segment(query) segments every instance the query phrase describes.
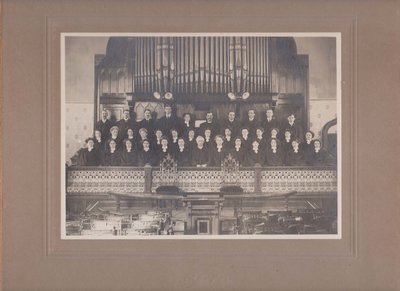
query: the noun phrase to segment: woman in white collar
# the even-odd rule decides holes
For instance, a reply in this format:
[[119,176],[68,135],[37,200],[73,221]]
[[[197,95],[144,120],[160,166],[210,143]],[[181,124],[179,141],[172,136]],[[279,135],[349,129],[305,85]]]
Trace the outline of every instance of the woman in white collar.
[[229,152],[232,156],[239,164],[239,165],[243,165],[245,158],[245,151],[246,151],[242,146],[242,141],[240,137],[236,137],[234,141],[234,145],[229,151]]
[[224,130],[224,145],[227,150],[229,150],[233,148],[234,146],[234,142],[235,142],[233,137],[232,136],[232,132],[231,128],[227,127]]
[[300,147],[304,154],[305,152],[306,156],[310,151],[312,151],[314,147],[313,143],[314,133],[311,131],[306,131],[305,135],[305,139],[302,143],[301,141]]
[[175,154],[175,158],[177,162],[178,166],[182,167],[189,166],[190,166],[190,156],[188,148],[186,147],[186,143],[184,139],[182,137],[178,139],[178,146],[177,150]]
[[269,166],[283,166],[284,164],[284,156],[280,147],[279,148],[279,143],[277,139],[276,138],[272,138],[266,151],[266,164]]
[[258,146],[260,145],[258,141],[256,140],[254,140],[251,145],[252,146],[251,149],[246,157],[247,159],[246,165],[252,167],[258,164],[262,167],[265,163],[266,158],[265,157],[265,151],[264,151]]
[[132,140],[131,140],[127,138],[127,139],[124,140],[124,148],[121,152],[121,166],[136,166],[137,164],[137,154],[135,150],[133,145]]
[[117,145],[114,139],[111,139],[109,142],[109,149],[105,155],[105,166],[120,166],[121,162],[121,158],[119,150],[117,149]]
[[158,153],[158,159],[160,162],[164,159],[169,155],[172,157],[173,157],[173,152],[170,147],[169,144],[168,138],[165,136],[164,135],[161,139],[161,145],[160,150],[159,148],[157,155]]
[[301,166],[305,165],[305,157],[301,150],[299,146],[299,140],[297,139],[293,139],[292,144],[292,148],[286,152],[286,160],[285,162],[286,166]]
[[311,165],[312,166],[318,166],[327,165],[329,162],[329,156],[328,152],[324,149],[322,148],[320,140],[317,139],[313,141],[312,146],[313,144],[313,148],[312,150],[308,152],[307,159],[307,164]]

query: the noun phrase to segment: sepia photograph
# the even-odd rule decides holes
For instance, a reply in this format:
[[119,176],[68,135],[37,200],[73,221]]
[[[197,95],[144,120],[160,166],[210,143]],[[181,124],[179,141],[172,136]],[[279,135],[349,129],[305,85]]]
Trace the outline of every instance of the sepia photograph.
[[61,156],[62,172],[61,239],[341,239],[341,33],[335,33],[112,33],[61,33],[61,40]]

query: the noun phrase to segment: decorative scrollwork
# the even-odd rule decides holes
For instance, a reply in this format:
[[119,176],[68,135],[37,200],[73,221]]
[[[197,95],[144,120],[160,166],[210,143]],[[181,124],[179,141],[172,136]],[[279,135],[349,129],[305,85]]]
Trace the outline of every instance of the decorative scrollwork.
[[177,178],[177,163],[169,153],[165,158],[161,160],[160,165],[160,181],[162,185],[174,185]]
[[223,160],[222,165],[222,180],[224,185],[239,185],[240,181],[239,165],[238,161],[235,160],[231,154],[227,154],[229,155]]

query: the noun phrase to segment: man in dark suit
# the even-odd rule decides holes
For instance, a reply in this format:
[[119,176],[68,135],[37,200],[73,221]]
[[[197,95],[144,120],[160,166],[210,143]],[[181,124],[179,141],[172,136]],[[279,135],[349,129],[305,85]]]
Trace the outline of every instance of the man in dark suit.
[[282,128],[281,133],[285,133],[283,132],[288,129],[291,131],[292,137],[293,138],[303,139],[303,129],[301,125],[296,122],[296,119],[294,114],[292,113],[287,117],[287,121],[286,121],[282,124]]
[[275,117],[274,114],[273,110],[270,108],[268,108],[266,112],[266,117],[261,124],[264,129],[265,134],[266,132],[266,137],[269,138],[270,138],[271,130],[274,128],[278,128],[279,126],[278,122]]
[[102,115],[100,120],[96,123],[95,128],[97,130],[101,131],[102,137],[104,140],[108,140],[110,137],[110,130],[113,125],[113,123],[109,120],[108,111],[106,110],[102,110]]
[[240,122],[234,117],[236,116],[234,111],[229,111],[228,115],[228,119],[222,122],[222,128],[229,128],[233,137],[237,136],[240,132],[241,126]]
[[157,128],[160,128],[164,134],[168,134],[169,137],[171,137],[170,134],[172,128],[179,128],[180,124],[179,119],[173,114],[172,109],[172,105],[168,103],[164,105],[165,116],[164,116],[157,120],[156,124]]
[[252,138],[256,136],[256,128],[259,127],[259,123],[257,119],[256,118],[255,110],[253,109],[249,109],[248,112],[248,118],[242,123],[244,128],[245,127],[248,128],[250,137]]
[[123,111],[123,118],[119,120],[116,124],[118,126],[119,130],[118,136],[120,139],[121,140],[125,139],[127,130],[129,128],[134,128],[134,123],[130,117],[130,113],[128,109],[127,109]]
[[144,118],[136,124],[138,129],[145,128],[146,128],[147,131],[149,136],[149,139],[153,139],[154,137],[155,123],[153,119],[152,118],[152,114],[150,110],[148,109],[147,108],[144,112]]
[[205,122],[200,125],[199,132],[200,135],[204,135],[204,131],[208,128],[209,129],[211,129],[212,137],[213,137],[218,134],[219,134],[220,128],[218,123],[214,121],[213,113],[211,112],[207,112],[206,115],[206,122]]

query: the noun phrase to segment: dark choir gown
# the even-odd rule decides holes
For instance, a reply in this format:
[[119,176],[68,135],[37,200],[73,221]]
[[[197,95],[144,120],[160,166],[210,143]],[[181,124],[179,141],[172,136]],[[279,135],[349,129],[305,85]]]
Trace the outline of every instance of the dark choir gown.
[[232,137],[233,137],[237,136],[240,132],[241,125],[239,121],[235,120],[231,122],[232,121],[227,120],[222,124],[222,128],[230,128]]
[[169,143],[168,142],[168,146],[170,149],[172,154],[176,154],[174,153],[176,152],[178,148],[178,144],[177,139],[175,143],[172,139],[171,139]]
[[296,154],[293,149],[290,149],[286,154],[285,165],[288,166],[301,166],[305,165],[305,157],[303,153],[299,150]]
[[219,152],[216,146],[214,146],[210,148],[209,152],[210,162],[209,166],[211,166],[220,167],[227,154],[227,150],[223,147],[222,147]]
[[293,149],[292,144],[292,139],[289,140],[289,143],[285,138],[281,143],[280,145],[284,152],[287,153]]
[[212,138],[210,138],[207,142],[205,139],[204,143],[204,147],[205,147],[209,150],[210,149],[213,142]]
[[122,152],[121,150],[121,166],[137,166],[137,154],[136,152],[132,150],[129,153],[125,148]]
[[121,162],[121,155],[119,151],[117,150],[115,150],[112,154],[110,151],[106,152],[105,157],[105,166],[120,166]]
[[284,160],[285,157],[284,154],[281,149],[278,148],[275,153],[271,148],[271,147],[266,150],[266,165],[271,166],[283,166],[285,161]]
[[252,142],[249,136],[246,140],[242,137],[241,136],[242,144],[241,142],[241,147],[245,150],[250,150],[252,147],[251,142]]
[[329,161],[329,157],[328,152],[322,149],[318,151],[320,152],[315,152],[315,150],[309,151],[307,154],[307,163],[308,165],[317,166],[327,165]]
[[248,128],[249,132],[249,134],[251,137],[255,137],[256,135],[255,131],[256,133],[257,126],[258,128],[260,124],[259,123],[256,119],[250,120],[248,119],[244,121],[243,124],[244,127]]
[[94,148],[90,151],[86,148],[84,148],[79,151],[77,163],[80,166],[96,166],[100,165],[100,156],[99,151]]
[[244,165],[245,157],[246,150],[245,149],[241,147],[239,148],[233,147],[229,152],[232,156],[239,164],[240,166]]
[[153,136],[155,127],[155,121],[153,119],[145,120],[147,119],[142,119],[142,120],[138,122],[136,127],[138,132],[141,128],[145,128],[147,131],[149,136]]
[[155,152],[159,152],[157,151],[161,150],[161,140],[162,139],[158,140],[155,138],[152,142],[151,144],[152,148]]
[[191,157],[191,162],[192,166],[202,165],[207,164],[205,165],[209,165],[209,156],[208,147],[207,149],[204,145],[202,149],[199,149],[197,146],[193,149]]
[[139,151],[138,156],[138,166],[144,166],[147,164],[152,165],[150,166],[155,166],[158,164],[157,157],[156,153],[151,149],[150,148],[147,152],[143,149]]
[[187,141],[185,142],[185,146],[188,150],[191,157],[191,153],[196,146],[197,148],[197,144],[195,138],[194,138],[190,141],[188,138]]
[[262,149],[260,150],[265,151],[267,147],[267,141],[265,137],[261,138],[262,139],[258,138],[255,138],[256,142],[257,140],[259,144],[259,149]]
[[265,163],[266,157],[265,153],[266,152],[259,149],[257,153],[252,149],[246,153],[245,160],[245,165],[248,166],[255,166],[256,163],[260,164],[262,167]]
[[108,140],[106,139],[110,138],[110,130],[113,125],[113,123],[109,120],[107,119],[104,123],[103,120],[99,120],[96,124],[95,129],[100,131],[102,133],[102,137],[104,140]]
[[128,127],[129,128],[134,129],[135,124],[133,123],[135,122],[130,119],[126,120],[125,119],[121,119],[115,124],[117,125],[119,129],[118,136],[121,140],[122,139],[126,136]]
[[224,148],[229,151],[230,150],[235,146],[235,142],[233,137],[231,137],[229,141],[228,141],[226,137],[224,137]]
[[186,167],[191,165],[190,160],[190,153],[189,151],[186,147],[182,149],[178,148],[177,152],[176,150],[175,158],[179,167]]
[[314,150],[314,148],[313,141],[312,141],[309,143],[306,142],[308,141],[301,142],[299,146],[301,151],[307,156],[308,154]]
[[97,151],[98,150],[105,152],[106,150],[106,142],[104,138],[99,139],[101,140],[94,139],[94,147]]
[[274,118],[273,118],[269,121],[266,119],[263,121],[261,125],[264,129],[264,136],[268,136],[268,138],[271,134],[271,130],[274,128],[279,128],[279,124],[277,120]]

